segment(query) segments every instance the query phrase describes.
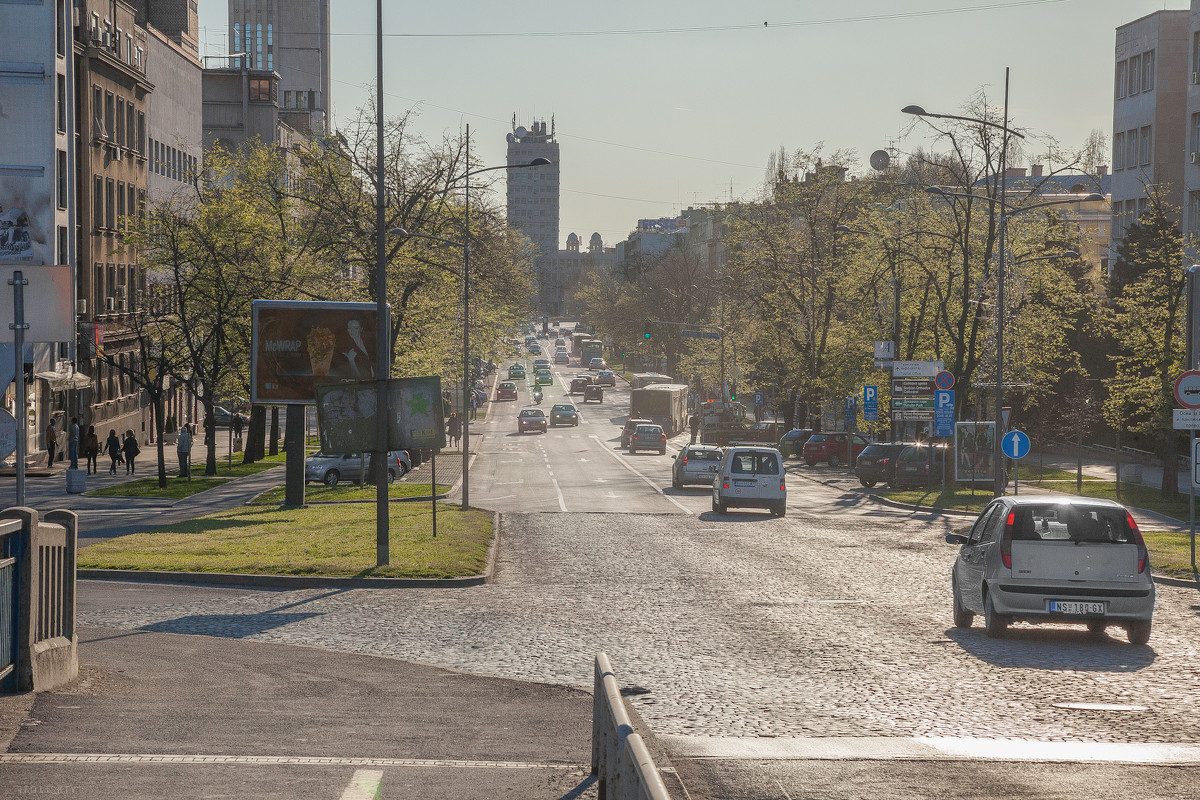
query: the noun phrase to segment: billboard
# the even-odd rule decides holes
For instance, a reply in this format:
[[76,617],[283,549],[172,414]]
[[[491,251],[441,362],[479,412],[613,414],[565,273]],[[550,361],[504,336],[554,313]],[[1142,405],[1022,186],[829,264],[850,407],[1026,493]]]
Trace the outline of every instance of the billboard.
[[25,322],[29,326],[24,335],[24,342],[31,343],[73,341],[75,337],[75,293],[72,267],[64,265],[44,266],[31,265],[22,267],[0,267],[0,342],[14,343],[14,330],[8,326],[15,319],[14,288],[8,283],[19,270],[27,283],[23,288],[23,303]]
[[[316,386],[317,419],[322,452],[334,454],[372,452],[377,446],[378,400],[376,381],[359,381],[347,383],[323,383]],[[417,448],[422,449],[438,449],[445,446],[444,418],[440,377],[431,376],[394,379],[387,381],[389,424],[388,450]]]
[[334,378],[359,380],[375,378],[376,346],[376,304],[255,300],[252,306],[251,377],[251,401],[257,403],[309,404],[315,402],[315,384]]
[[955,450],[956,480],[960,482],[975,483],[992,483],[994,479],[995,431],[995,421],[985,422],[957,422],[955,432]]

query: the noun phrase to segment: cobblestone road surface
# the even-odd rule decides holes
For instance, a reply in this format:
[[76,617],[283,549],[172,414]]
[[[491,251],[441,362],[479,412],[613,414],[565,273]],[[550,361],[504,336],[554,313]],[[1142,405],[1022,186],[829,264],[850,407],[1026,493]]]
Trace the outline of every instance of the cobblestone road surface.
[[[956,550],[941,540],[950,523],[847,507],[835,516],[839,503],[827,487],[793,485],[792,502],[811,496],[813,513],[773,519],[754,513],[719,515],[507,514],[497,582],[464,590],[222,591],[159,586],[149,604],[111,584],[83,583],[80,593],[81,624],[248,638],[386,655],[498,676],[589,686],[594,653],[607,651],[622,682],[649,690],[634,697],[635,705],[657,733],[710,736],[904,736],[1005,737],[1046,740],[1196,742],[1200,740],[1200,600],[1194,590],[1162,586],[1150,646],[1131,647],[1116,628],[1100,640],[1072,627],[1015,627],[1007,640],[987,640],[980,627],[959,631],[950,625],[948,574]],[[1146,706],[1144,711],[1085,712],[1054,708],[1065,701]]]

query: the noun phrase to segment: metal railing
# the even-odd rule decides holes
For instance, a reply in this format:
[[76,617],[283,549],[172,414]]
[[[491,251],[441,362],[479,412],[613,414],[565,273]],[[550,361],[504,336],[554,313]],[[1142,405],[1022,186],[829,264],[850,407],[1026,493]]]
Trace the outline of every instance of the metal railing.
[[670,796],[642,737],[635,731],[621,696],[619,687],[606,654],[600,652],[595,659],[592,752],[592,774],[598,777],[598,800],[670,800]]
[[0,691],[12,692],[17,690],[16,674],[19,640],[18,636],[17,591],[18,579],[17,570],[20,551],[22,526],[20,520],[7,520],[0,522]]

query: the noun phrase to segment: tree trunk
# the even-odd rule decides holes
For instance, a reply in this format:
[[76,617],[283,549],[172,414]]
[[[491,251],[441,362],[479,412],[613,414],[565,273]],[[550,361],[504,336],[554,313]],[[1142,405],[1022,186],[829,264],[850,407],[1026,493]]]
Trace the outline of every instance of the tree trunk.
[[243,463],[249,464],[259,460],[263,457],[266,421],[265,407],[256,404],[251,407],[251,417],[248,428],[243,455]]
[[161,387],[158,392],[153,395],[153,411],[154,429],[157,445],[158,486],[165,489],[167,485],[164,446],[164,407]]
[[206,393],[202,400],[205,415],[202,426],[206,443],[206,459],[205,476],[215,476],[217,472],[215,402],[211,395],[207,394],[207,386]]
[[270,440],[269,454],[273,456],[278,454],[279,450],[279,438],[280,434],[279,425],[279,406],[272,406],[271,411]]

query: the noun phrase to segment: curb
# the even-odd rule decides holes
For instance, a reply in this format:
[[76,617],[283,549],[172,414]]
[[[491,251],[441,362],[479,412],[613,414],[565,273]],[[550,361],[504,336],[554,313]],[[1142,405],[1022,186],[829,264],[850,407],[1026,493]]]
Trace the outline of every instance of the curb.
[[1173,578],[1164,576],[1152,575],[1153,581],[1159,584],[1181,588],[1200,588],[1200,584],[1193,580]]
[[276,575],[100,569],[77,569],[76,578],[82,580],[103,580],[154,583],[173,583],[193,585],[237,586],[251,588],[300,589],[304,588],[391,589],[424,588],[468,588],[488,584],[494,580],[499,548],[502,518],[500,512],[493,512],[493,537],[486,556],[482,575],[459,578],[433,579],[396,578],[355,578]]
[[[903,503],[873,494],[859,493],[851,491],[845,491],[844,493],[866,498],[885,506],[917,512],[942,514],[948,516],[971,517],[977,517],[979,512],[967,511],[955,509],[948,509]],[[836,489],[844,488],[835,482],[811,476],[798,471],[789,474]]]

